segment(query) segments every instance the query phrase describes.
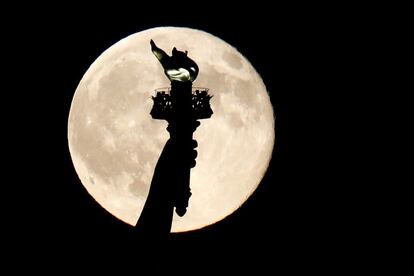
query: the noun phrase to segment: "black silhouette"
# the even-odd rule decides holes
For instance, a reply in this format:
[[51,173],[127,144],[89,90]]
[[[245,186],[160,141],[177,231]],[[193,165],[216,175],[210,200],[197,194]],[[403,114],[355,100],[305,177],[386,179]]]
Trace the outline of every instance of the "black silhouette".
[[200,124],[198,120],[210,118],[213,113],[210,106],[210,96],[207,88],[193,88],[192,83],[198,75],[198,65],[187,56],[187,52],[180,52],[174,46],[171,58],[151,40],[151,49],[162,65],[167,76],[171,81],[171,88],[157,89],[156,97],[153,97],[154,104],[150,114],[155,119],[168,120],[167,130],[171,137],[166,143],[155,168],[148,197],[143,210],[136,226],[137,231],[148,236],[157,237],[164,237],[170,233],[174,208],[179,217],[185,215],[191,194],[190,183],[190,171],[196,164],[197,151],[195,149],[198,145],[192,137],[193,133]]

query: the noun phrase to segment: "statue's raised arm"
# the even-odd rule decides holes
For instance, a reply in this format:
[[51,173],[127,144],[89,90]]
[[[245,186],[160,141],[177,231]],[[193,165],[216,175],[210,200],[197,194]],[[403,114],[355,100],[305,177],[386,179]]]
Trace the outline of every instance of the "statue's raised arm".
[[208,88],[197,87],[193,93],[192,83],[197,77],[199,69],[196,63],[187,56],[187,51],[182,52],[173,47],[171,57],[156,45],[151,39],[151,50],[163,67],[165,73],[171,82],[171,88],[157,92],[156,96],[152,97],[154,104],[150,114],[153,119],[165,120],[169,123],[167,129],[170,137],[166,143],[155,167],[148,195],[136,226],[137,231],[142,233],[146,237],[155,237],[159,238],[166,237],[171,229],[174,211],[179,216],[185,216],[189,204],[189,200],[192,194],[190,184],[190,170],[196,166],[197,150],[197,141],[193,139],[193,134],[201,123],[197,120],[210,118],[213,112],[210,106],[211,96],[207,94]]
[[170,56],[164,51],[156,46],[155,42],[151,39],[150,43],[152,52],[157,58],[160,62],[164,69],[166,75],[170,81],[189,82],[187,81],[193,82],[196,78],[198,74],[199,69],[196,63],[191,59],[187,55],[187,51],[183,52],[178,50],[174,47],[172,51],[172,56]]

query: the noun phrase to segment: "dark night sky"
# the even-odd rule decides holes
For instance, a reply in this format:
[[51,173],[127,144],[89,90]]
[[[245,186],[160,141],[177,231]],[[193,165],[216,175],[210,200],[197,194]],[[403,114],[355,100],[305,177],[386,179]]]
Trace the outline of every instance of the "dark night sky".
[[[351,187],[344,184],[349,181],[336,157],[347,150],[347,145],[334,142],[334,137],[344,135],[336,124],[342,97],[347,88],[342,78],[345,69],[338,70],[335,64],[344,62],[349,56],[341,50],[345,47],[353,47],[342,36],[347,34],[344,25],[335,20],[335,14],[321,17],[302,9],[266,11],[258,8],[236,16],[230,13],[161,14],[150,13],[145,16],[138,12],[124,14],[115,10],[104,13],[61,14],[57,12],[31,17],[12,32],[9,46],[23,55],[21,64],[11,69],[25,76],[23,82],[21,78],[13,79],[25,94],[24,108],[31,114],[20,131],[31,137],[22,150],[28,168],[28,172],[12,171],[22,180],[22,190],[27,191],[15,209],[26,218],[22,221],[11,216],[11,232],[16,245],[11,250],[18,256],[22,252],[52,261],[63,266],[73,267],[89,258],[142,262],[152,256],[167,267],[190,266],[194,264],[214,270],[217,264],[256,271],[263,268],[277,270],[311,268],[343,261],[343,256],[336,258],[339,252],[345,252],[355,236],[355,224],[350,224],[344,203]],[[251,62],[263,79],[270,95],[276,116],[276,143],[269,169],[258,189],[240,209],[223,221],[201,230],[172,236],[170,243],[158,252],[156,246],[151,247],[151,253],[145,254],[141,245],[136,239],[131,228],[113,217],[93,201],[81,184],[72,165],[66,139],[67,120],[72,97],[80,79],[91,63],[107,48],[125,36],[144,29],[164,25],[193,27],[212,33],[234,46]],[[348,211],[353,209],[352,204],[346,206]],[[255,14],[254,20],[247,14]]]

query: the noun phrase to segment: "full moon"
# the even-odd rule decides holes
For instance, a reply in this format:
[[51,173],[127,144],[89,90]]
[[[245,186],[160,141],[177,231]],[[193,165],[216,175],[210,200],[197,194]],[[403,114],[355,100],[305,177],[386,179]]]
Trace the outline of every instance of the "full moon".
[[153,103],[154,90],[163,87],[169,87],[170,83],[158,61],[151,52],[150,43],[151,38],[170,55],[173,47],[181,51],[188,51],[188,56],[198,64],[200,73],[192,85],[209,88],[209,94],[213,95],[211,106],[214,113],[210,119],[200,120],[201,124],[193,134],[198,143],[197,166],[191,170],[191,195],[186,215],[180,217],[174,213],[171,232],[180,232],[198,229],[221,220],[239,208],[257,188],[267,170],[272,153],[275,131],[273,109],[265,86],[261,78],[247,59],[233,47],[219,38],[199,30],[177,27],[158,27],[133,34],[116,43],[100,55],[89,68],[79,83],[72,101],[68,122],[68,138],[70,154],[76,171],[82,183],[90,195],[104,208],[117,218],[131,225],[136,225],[145,203],[155,166],[169,135],[166,120],[153,120],[150,114]]

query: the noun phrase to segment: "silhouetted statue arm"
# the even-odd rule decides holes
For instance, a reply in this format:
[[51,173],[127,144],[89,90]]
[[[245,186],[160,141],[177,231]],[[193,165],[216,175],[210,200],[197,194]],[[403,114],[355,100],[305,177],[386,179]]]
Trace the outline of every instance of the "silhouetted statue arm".
[[[186,212],[186,209],[188,205],[188,201],[191,195],[190,188],[185,178],[185,168],[193,168],[196,164],[197,150],[196,152],[197,142],[193,139],[191,145],[185,146],[175,139],[170,138],[166,143],[158,161],[155,167],[149,193],[143,210],[137,224],[137,231],[153,236],[162,236],[167,235],[170,231],[172,223],[173,212],[175,206],[177,215],[183,216]],[[194,129],[199,126],[199,121],[193,125]]]
[[212,111],[209,105],[210,96],[199,91],[193,96],[192,91],[192,83],[198,75],[198,65],[187,56],[187,52],[179,51],[174,47],[170,57],[151,40],[150,45],[153,53],[163,66],[164,72],[171,81],[171,89],[167,95],[163,90],[153,97],[154,103],[151,113],[152,118],[167,120],[168,124],[167,130],[170,134],[170,138],[166,143],[154,170],[150,190],[143,209],[136,226],[137,231],[146,234],[143,236],[164,237],[170,232],[174,208],[177,215],[182,216],[186,213],[191,192],[190,185],[190,171],[196,164],[197,150],[196,152],[197,142],[193,139],[193,134],[200,123],[198,119],[210,118]]

